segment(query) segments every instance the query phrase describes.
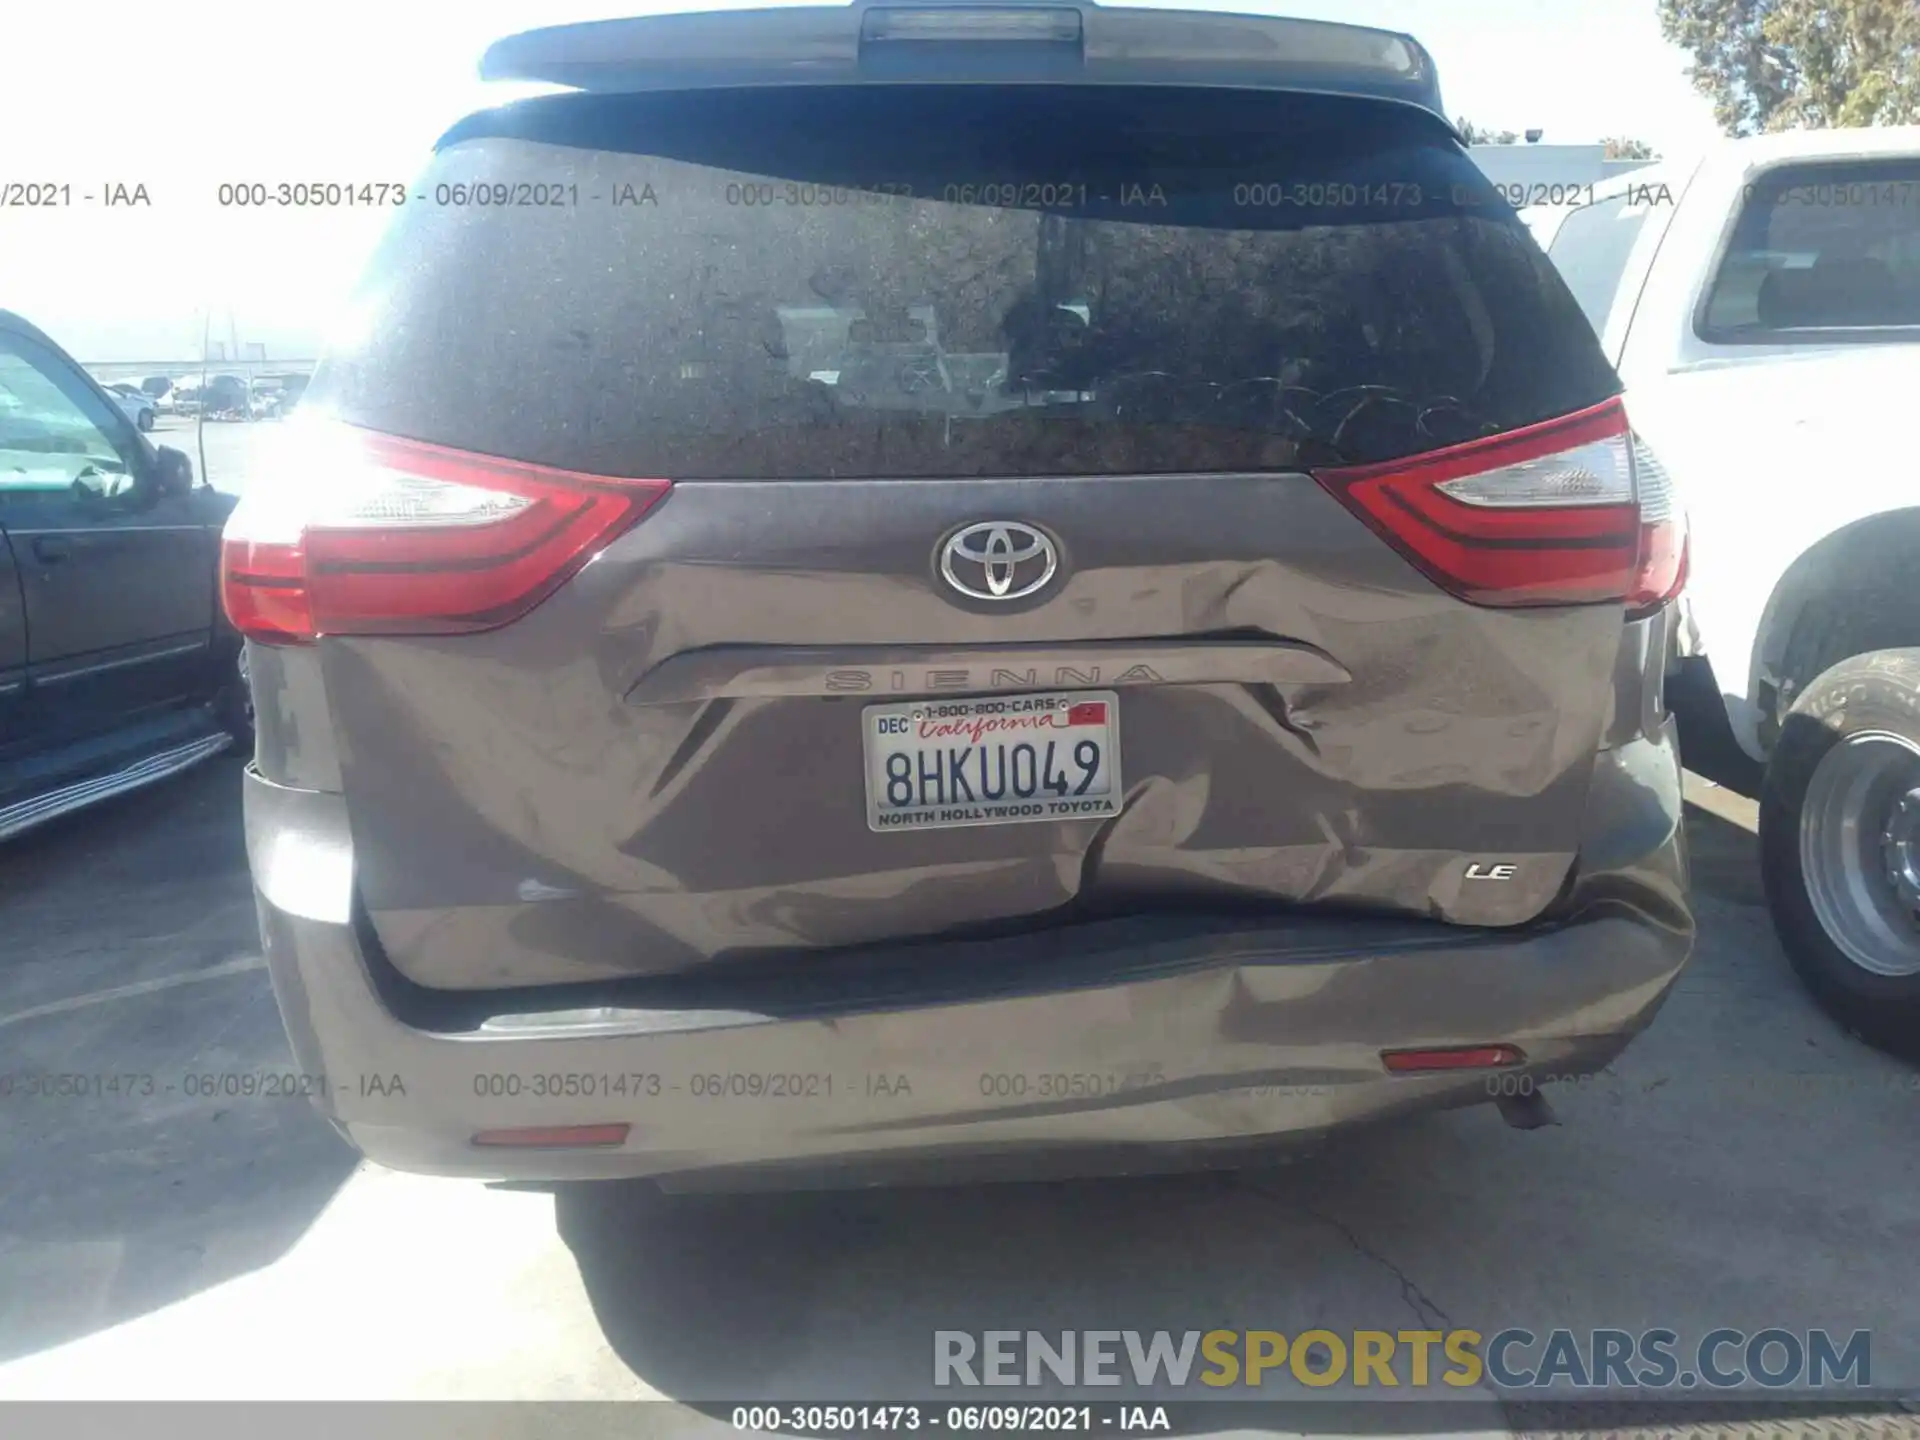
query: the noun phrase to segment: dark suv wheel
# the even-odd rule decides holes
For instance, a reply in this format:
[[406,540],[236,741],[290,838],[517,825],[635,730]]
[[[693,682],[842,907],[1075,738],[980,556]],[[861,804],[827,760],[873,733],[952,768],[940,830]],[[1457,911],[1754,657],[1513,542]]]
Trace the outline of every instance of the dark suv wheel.
[[1869,1042],[1907,1056],[1920,1055],[1920,649],[1898,649],[1856,656],[1828,668],[1803,689],[1789,712],[1769,761],[1760,808],[1763,877],[1774,922],[1791,961],[1814,994],[1829,1011]]

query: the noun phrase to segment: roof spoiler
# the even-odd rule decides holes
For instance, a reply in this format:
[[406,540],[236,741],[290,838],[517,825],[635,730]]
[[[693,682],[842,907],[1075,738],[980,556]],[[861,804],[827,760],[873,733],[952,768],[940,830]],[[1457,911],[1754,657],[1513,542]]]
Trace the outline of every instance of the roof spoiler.
[[486,50],[479,69],[483,80],[539,82],[601,93],[876,82],[947,83],[1095,83],[1180,85],[1293,90],[1396,102],[1427,111],[1449,126],[1432,58],[1418,42],[1404,34],[1352,25],[1270,16],[1101,6],[1088,0],[859,0],[856,4],[667,14],[541,28],[503,38]]

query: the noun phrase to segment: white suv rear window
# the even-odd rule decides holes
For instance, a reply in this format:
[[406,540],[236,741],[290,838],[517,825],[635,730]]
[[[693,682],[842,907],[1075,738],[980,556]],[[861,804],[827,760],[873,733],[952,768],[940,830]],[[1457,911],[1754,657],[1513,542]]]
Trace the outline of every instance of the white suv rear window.
[[1751,185],[1699,320],[1701,338],[1719,343],[1822,343],[1885,339],[1912,340],[1920,322],[1920,159],[1887,162],[1801,165],[1772,170]]

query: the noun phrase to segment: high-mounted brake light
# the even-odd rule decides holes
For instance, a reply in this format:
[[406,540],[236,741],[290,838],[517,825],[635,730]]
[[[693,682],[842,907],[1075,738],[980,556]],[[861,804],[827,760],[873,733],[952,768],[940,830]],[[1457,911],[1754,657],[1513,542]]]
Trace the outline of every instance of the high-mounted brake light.
[[862,18],[861,39],[866,43],[897,41],[944,42],[1037,42],[1078,43],[1082,36],[1082,19],[1078,9],[1025,5],[919,6],[876,6],[868,9]]
[[589,475],[473,454],[318,420],[302,424],[288,447],[304,474],[283,476],[245,495],[227,522],[222,549],[222,601],[235,628],[253,640],[298,644],[324,634],[459,633],[495,628],[527,613],[668,492],[669,481]]
[[1623,602],[1632,610],[1656,605],[1677,595],[1685,579],[1686,531],[1665,469],[1630,428],[1624,406],[1617,398],[1567,417],[1393,462],[1317,470],[1316,479],[1440,586],[1476,604],[1495,606]]

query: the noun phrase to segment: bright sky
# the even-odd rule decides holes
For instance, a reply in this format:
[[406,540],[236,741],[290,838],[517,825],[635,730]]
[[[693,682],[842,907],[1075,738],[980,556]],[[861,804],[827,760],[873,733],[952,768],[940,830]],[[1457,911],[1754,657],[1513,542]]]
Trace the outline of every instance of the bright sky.
[[[6,83],[0,86],[0,182],[70,183],[72,209],[0,209],[0,306],[24,313],[85,361],[197,355],[203,307],[277,355],[306,354],[337,310],[382,222],[378,211],[238,211],[216,203],[221,181],[410,181],[442,128],[492,95],[472,77],[489,40],[530,26],[660,9],[727,8],[724,0],[329,0],[326,4],[262,5],[256,0],[9,1]],[[1688,150],[1715,134],[1709,110],[1683,76],[1684,56],[1660,38],[1653,0],[1211,0],[1197,7],[1267,11],[1381,26],[1413,33],[1435,54],[1450,112],[1491,128],[1544,128],[1547,142],[1578,143],[1626,133],[1666,153]],[[106,208],[79,199],[111,182],[146,185],[150,208]]]

